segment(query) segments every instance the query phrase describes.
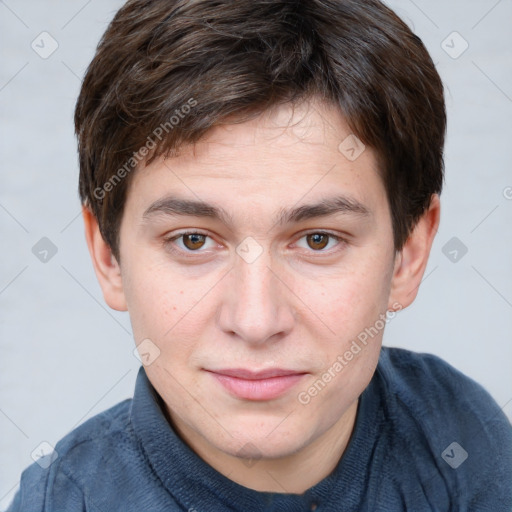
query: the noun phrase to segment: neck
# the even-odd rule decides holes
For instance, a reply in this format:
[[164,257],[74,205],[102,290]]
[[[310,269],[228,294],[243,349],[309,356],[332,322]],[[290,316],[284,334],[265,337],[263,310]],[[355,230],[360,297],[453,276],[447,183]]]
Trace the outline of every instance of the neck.
[[301,494],[318,483],[329,475],[336,467],[347,446],[354,427],[357,411],[358,400],[355,400],[335,424],[312,442],[294,453],[281,458],[269,459],[261,458],[249,464],[247,460],[229,454],[214,447],[204,438],[185,424],[178,418],[171,416],[171,423],[184,442],[202,459],[220,473],[234,482],[251,489],[262,492],[267,492]]

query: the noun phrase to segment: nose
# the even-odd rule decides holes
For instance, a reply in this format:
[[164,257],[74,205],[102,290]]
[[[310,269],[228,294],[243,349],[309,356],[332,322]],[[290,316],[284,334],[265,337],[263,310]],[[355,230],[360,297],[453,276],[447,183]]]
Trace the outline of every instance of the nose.
[[261,345],[279,340],[292,330],[295,320],[293,304],[293,294],[287,287],[284,275],[280,276],[277,270],[271,267],[272,263],[267,251],[262,253],[255,261],[249,263],[240,257],[236,257],[234,267],[228,276],[229,281],[225,283],[224,299],[221,304],[221,308],[218,318],[220,328],[224,331],[251,345]]

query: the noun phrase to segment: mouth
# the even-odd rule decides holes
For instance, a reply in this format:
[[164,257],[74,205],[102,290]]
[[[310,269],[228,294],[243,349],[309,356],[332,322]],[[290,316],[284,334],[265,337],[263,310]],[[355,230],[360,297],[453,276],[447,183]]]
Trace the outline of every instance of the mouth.
[[237,368],[234,369],[205,370],[213,376],[223,387],[229,393],[234,396],[241,399],[257,401],[265,401],[274,399],[283,395],[299,382],[308,373],[291,370],[275,368],[256,372],[247,369]]

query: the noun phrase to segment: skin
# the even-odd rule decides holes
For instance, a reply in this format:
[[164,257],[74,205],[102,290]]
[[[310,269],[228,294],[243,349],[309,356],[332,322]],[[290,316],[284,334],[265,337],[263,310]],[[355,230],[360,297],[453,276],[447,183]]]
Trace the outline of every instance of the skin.
[[[374,325],[384,312],[407,307],[416,297],[439,221],[439,199],[436,195],[399,253],[394,250],[390,210],[374,152],[369,146],[355,161],[350,161],[337,147],[352,132],[337,110],[314,99],[301,105],[277,107],[248,122],[215,127],[194,147],[183,148],[177,157],[155,160],[151,165],[137,170],[130,187],[120,229],[120,264],[102,238],[94,215],[84,206],[85,232],[94,267],[107,304],[114,309],[129,312],[136,344],[148,338],[161,352],[146,369],[147,376],[166,404],[168,419],[182,439],[204,460],[231,480],[257,491],[301,493],[325,478],[336,466],[350,439],[357,413],[358,398],[368,384],[376,368],[382,341],[383,329],[305,405],[298,400],[299,393],[306,391],[344,354],[362,331]],[[277,367],[304,371],[298,383],[280,397],[262,402],[231,396],[206,369],[241,368],[256,370]],[[284,209],[317,202],[338,194],[364,205],[368,214],[345,212],[280,225],[274,219]],[[224,209],[232,218],[232,224],[198,216],[173,216],[165,213],[143,214],[153,203],[170,196],[203,201]],[[237,248],[249,236],[261,254],[250,263],[237,254]],[[195,230],[207,238],[182,237],[171,240],[184,230]],[[326,231],[342,239],[308,236]]]

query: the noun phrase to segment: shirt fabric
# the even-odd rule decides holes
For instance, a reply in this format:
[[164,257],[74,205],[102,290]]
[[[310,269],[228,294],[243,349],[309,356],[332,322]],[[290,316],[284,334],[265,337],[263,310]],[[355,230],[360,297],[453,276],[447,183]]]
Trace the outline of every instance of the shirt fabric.
[[290,494],[259,492],[240,485],[223,476],[200,458],[178,437],[164,415],[162,400],[149,382],[143,367],[139,369],[133,399],[128,399],[86,421],[67,435],[57,444],[53,462],[45,469],[35,462],[23,472],[20,488],[7,512],[108,511],[138,512],[153,511],[214,512],[219,511],[262,512],[303,512],[447,511],[508,512],[512,510],[512,426],[497,404],[481,386],[436,356],[401,349],[383,347],[374,376],[360,397],[354,430],[343,456],[332,473],[302,494]]

